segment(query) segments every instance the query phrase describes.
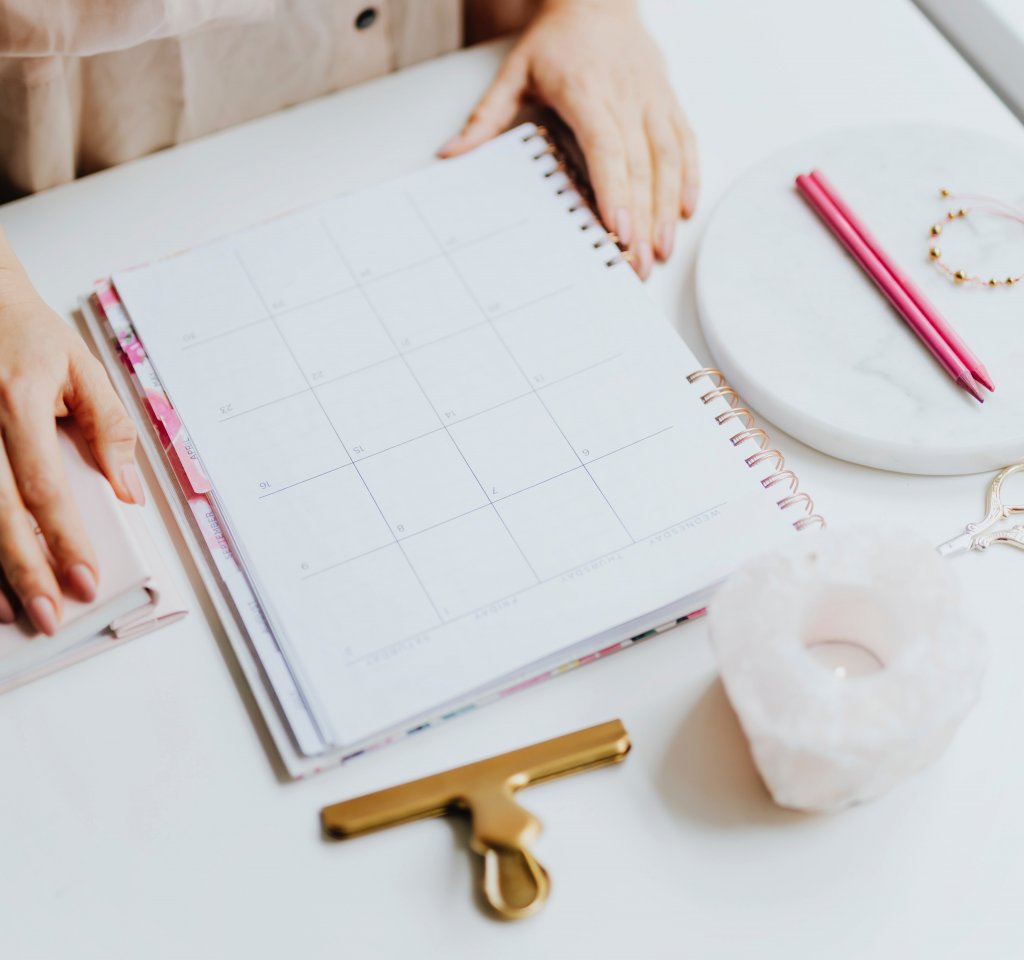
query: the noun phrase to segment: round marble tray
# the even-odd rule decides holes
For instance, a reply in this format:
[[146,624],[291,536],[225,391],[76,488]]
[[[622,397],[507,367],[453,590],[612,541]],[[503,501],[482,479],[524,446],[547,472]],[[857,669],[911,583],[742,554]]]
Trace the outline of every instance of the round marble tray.
[[[889,470],[925,474],[960,474],[992,470],[1024,457],[1024,286],[993,289],[953,285],[928,259],[930,225],[942,220],[955,201],[939,197],[939,187],[993,196],[1024,210],[1024,148],[965,130],[918,125],[882,125],[843,130],[793,146],[764,162],[737,181],[714,212],[703,240],[697,268],[697,297],[703,331],[716,362],[749,406],[800,440],[835,457]],[[985,363],[998,388],[982,406],[953,384],[897,314],[794,190],[795,175],[819,167],[888,251]],[[998,217],[969,216],[950,225],[940,239],[945,261],[970,272],[1001,277],[1024,274],[1024,226]]]

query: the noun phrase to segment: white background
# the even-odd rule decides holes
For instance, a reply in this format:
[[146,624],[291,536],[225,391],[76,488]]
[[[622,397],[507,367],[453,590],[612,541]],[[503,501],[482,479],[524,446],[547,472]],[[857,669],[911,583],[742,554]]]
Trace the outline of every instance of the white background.
[[[876,803],[829,818],[781,812],[768,802],[716,680],[704,624],[689,626],[307,782],[281,784],[223,639],[198,606],[187,622],[0,698],[0,957],[603,957],[1012,958],[1024,952],[1018,900],[1024,877],[1024,776],[1019,760],[1024,701],[1019,692],[1024,662],[1017,593],[1024,557],[1009,551],[959,560],[974,610],[990,636],[994,657],[983,700],[941,762]],[[459,124],[500,62],[500,47],[467,52],[0,209],[0,218],[44,295],[62,312],[100,275],[225,233],[267,215],[420,166]],[[1019,136],[1018,125],[908,0],[809,0],[665,2],[644,5],[701,140],[705,183],[697,222],[681,226],[676,257],[650,281],[656,296],[698,353],[706,356],[693,308],[692,267],[702,219],[728,184],[749,164],[793,140],[846,124],[888,119],[953,122],[1007,136]],[[536,853],[553,874],[553,896],[542,915],[515,925],[499,924],[479,909],[464,828],[430,821],[340,845],[321,840],[316,813],[323,804],[617,716],[623,718],[636,746],[624,765],[535,788],[521,797],[546,825]],[[862,521],[905,524],[938,543],[981,512],[985,478],[912,478],[852,467],[805,449],[778,437],[834,527]]]

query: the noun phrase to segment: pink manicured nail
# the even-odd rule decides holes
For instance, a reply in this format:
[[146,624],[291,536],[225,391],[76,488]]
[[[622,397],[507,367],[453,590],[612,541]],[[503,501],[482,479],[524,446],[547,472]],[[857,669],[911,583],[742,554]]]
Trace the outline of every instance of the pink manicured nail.
[[639,242],[637,246],[638,269],[638,273],[641,278],[645,280],[649,277],[653,264],[653,251],[651,245],[648,241],[644,240]]
[[57,620],[55,607],[50,599],[44,596],[38,596],[28,602],[26,609],[30,620],[37,629],[48,636],[53,636],[57,629]]
[[67,581],[77,598],[85,602],[90,602],[95,598],[97,590],[96,578],[91,569],[85,563],[75,563],[67,572]]
[[683,188],[681,202],[681,208],[683,215],[687,218],[691,217],[696,209],[698,194],[698,190],[696,185],[688,184]]
[[9,600],[3,592],[0,592],[0,623],[14,623],[16,616],[13,607]]
[[618,208],[615,213],[614,218],[614,231],[618,238],[619,246],[624,247],[629,246],[632,236],[632,227],[629,212],[624,208]]
[[122,482],[129,494],[132,502],[138,505],[145,505],[145,496],[140,477],[137,470],[133,464],[128,464],[123,467],[121,473]]
[[667,260],[671,255],[674,246],[675,232],[674,224],[664,223],[658,229],[658,239],[657,243],[659,255],[663,260]]
[[465,140],[473,125],[471,121],[464,129],[455,135],[438,150],[438,156],[445,157],[455,149]]
[[446,157],[458,142],[461,137],[461,134],[457,134],[438,149],[437,154],[440,157]]

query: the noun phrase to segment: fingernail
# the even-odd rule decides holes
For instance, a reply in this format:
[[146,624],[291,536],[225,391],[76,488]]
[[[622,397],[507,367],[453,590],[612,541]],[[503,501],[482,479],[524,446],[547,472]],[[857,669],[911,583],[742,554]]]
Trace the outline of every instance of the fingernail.
[[51,600],[44,596],[37,596],[28,603],[26,609],[32,623],[37,629],[48,636],[52,636],[56,633],[57,625],[56,610]]
[[614,230],[617,236],[619,245],[623,247],[629,246],[632,236],[632,230],[629,212],[624,208],[618,208],[615,213],[614,218]]
[[667,260],[671,255],[673,249],[675,236],[675,228],[673,224],[667,223],[663,223],[658,229],[658,251],[662,260]]
[[443,157],[448,155],[460,146],[465,139],[472,125],[472,120],[461,131],[456,134],[441,147],[438,152],[439,156]]
[[10,624],[14,622],[16,617],[13,607],[7,597],[0,591],[0,623]]
[[85,563],[75,563],[67,572],[67,581],[75,595],[84,602],[90,602],[95,599],[97,588],[96,578],[91,569]]
[[137,470],[133,464],[127,464],[122,468],[121,475],[122,483],[129,494],[132,502],[138,505],[145,505],[145,496],[140,477]]
[[688,218],[692,216],[696,208],[698,193],[698,188],[694,185],[688,185],[683,188],[681,200],[681,210],[684,217]]
[[638,272],[640,277],[645,280],[649,277],[653,264],[653,251],[651,245],[648,241],[644,240],[639,242],[637,246],[638,266]]

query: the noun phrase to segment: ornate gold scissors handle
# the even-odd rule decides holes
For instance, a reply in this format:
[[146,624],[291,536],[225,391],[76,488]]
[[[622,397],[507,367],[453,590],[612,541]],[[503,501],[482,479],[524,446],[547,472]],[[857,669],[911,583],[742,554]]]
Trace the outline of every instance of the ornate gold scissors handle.
[[984,551],[994,544],[1003,543],[1024,550],[1024,525],[1016,525],[1016,526],[989,534],[976,536],[969,549],[977,551]]
[[1024,505],[1006,504],[1003,498],[1003,488],[1010,477],[1018,473],[1024,473],[1024,460],[1006,467],[997,474],[990,485],[987,497],[987,513],[981,520],[967,524],[963,533],[939,546],[938,550],[941,555],[948,556],[969,551],[984,551],[994,544],[1002,543],[1024,549],[1024,526],[1019,525],[1008,528],[992,530],[995,525],[1014,516],[1024,514]]

